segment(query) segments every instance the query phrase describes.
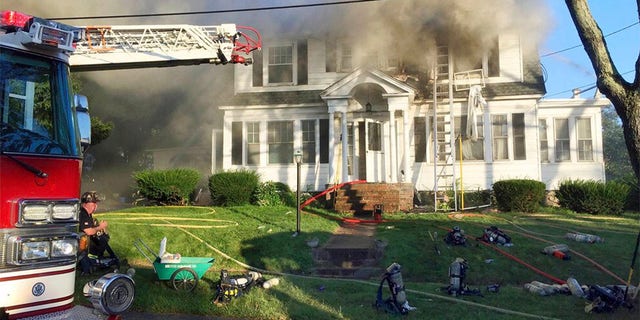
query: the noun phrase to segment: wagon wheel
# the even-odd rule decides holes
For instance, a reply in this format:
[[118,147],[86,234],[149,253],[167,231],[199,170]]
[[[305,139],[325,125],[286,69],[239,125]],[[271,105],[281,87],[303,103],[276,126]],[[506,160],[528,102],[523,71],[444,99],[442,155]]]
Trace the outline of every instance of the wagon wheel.
[[190,292],[195,289],[198,283],[198,277],[196,273],[192,268],[184,267],[177,270],[172,274],[170,279],[171,283],[175,290],[182,291]]

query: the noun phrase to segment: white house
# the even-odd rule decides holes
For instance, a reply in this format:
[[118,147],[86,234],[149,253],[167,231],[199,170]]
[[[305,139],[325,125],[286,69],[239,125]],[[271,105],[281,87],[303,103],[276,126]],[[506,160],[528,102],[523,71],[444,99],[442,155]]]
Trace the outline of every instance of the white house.
[[264,39],[265,46],[261,52],[255,53],[253,66],[237,66],[235,70],[235,96],[220,107],[224,114],[222,148],[222,170],[255,169],[265,180],[280,181],[296,188],[296,166],[293,155],[298,150],[303,152],[302,190],[324,190],[327,185],[363,179],[369,182],[392,183],[401,182],[412,183],[417,190],[435,191],[463,186],[466,190],[490,189],[495,181],[513,178],[528,178],[544,182],[549,190],[555,189],[561,180],[571,178],[604,180],[602,145],[601,109],[611,103],[605,98],[584,99],[577,94],[574,98],[553,100],[541,99],[545,93],[544,80],[536,51],[528,48],[524,38],[511,34],[501,34],[489,49],[474,56],[458,55],[445,44],[422,48],[434,59],[425,59],[422,65],[404,65],[402,59],[389,52],[361,52],[346,39],[333,39],[316,36],[299,39]]

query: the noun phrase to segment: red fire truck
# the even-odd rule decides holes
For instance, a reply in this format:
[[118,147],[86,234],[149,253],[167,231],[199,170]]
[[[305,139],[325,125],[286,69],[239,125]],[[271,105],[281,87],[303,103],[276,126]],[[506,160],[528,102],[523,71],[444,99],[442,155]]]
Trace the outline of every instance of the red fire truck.
[[[235,25],[226,25],[197,29],[197,35],[190,36],[180,32],[195,28],[188,26],[143,26],[78,28],[12,11],[2,11],[0,15],[0,116],[1,120],[0,143],[0,319],[14,319],[63,311],[73,308],[78,242],[78,222],[83,148],[90,144],[90,120],[86,98],[72,93],[70,78],[70,64],[80,70],[96,70],[167,66],[204,63],[251,63],[250,59],[241,55],[260,48],[260,40],[255,41],[236,30]],[[160,42],[153,44],[149,39]]]

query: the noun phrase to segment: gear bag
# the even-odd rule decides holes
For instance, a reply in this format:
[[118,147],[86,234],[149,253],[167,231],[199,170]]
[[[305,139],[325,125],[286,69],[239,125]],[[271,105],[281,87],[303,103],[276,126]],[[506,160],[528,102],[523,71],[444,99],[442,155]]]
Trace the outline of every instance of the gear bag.
[[216,288],[216,295],[213,301],[215,303],[227,302],[234,298],[242,296],[244,293],[249,291],[253,286],[261,284],[264,280],[261,274],[257,272],[250,271],[246,274],[234,276],[229,275],[227,270],[223,269],[220,273],[220,279]]

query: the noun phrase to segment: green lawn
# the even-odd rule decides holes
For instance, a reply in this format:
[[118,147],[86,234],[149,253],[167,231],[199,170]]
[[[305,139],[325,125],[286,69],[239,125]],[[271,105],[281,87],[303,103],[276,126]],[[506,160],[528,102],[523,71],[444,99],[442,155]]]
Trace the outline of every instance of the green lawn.
[[[292,237],[296,221],[295,208],[242,206],[229,208],[195,207],[138,207],[96,215],[109,221],[112,245],[119,257],[127,259],[136,270],[136,297],[133,310],[162,313],[184,313],[248,319],[330,319],[397,318],[377,311],[372,307],[380,279],[365,281],[314,277],[311,251],[305,240],[316,237],[324,244],[338,225],[337,216],[326,212],[306,212],[302,215],[301,236]],[[523,284],[535,280],[552,284],[547,277],[472,239],[481,235],[484,228],[495,225],[512,237],[514,246],[500,249],[545,273],[559,279],[575,278],[582,284],[621,284],[627,279],[636,237],[640,226],[638,214],[629,214],[618,217],[579,215],[558,211],[546,211],[535,214],[384,214],[389,222],[378,225],[376,238],[388,242],[382,264],[386,266],[394,262],[401,264],[409,303],[418,308],[408,315],[414,319],[482,319],[486,318],[509,319],[524,318],[528,315],[561,319],[635,319],[640,316],[638,302],[632,312],[620,307],[614,314],[586,314],[583,309],[587,301],[573,296],[558,295],[542,297],[523,291]],[[163,236],[168,238],[167,251],[187,257],[211,257],[217,259],[192,294],[177,292],[156,276],[150,263],[132,244],[138,238],[156,251]],[[247,294],[224,305],[212,305],[220,270],[227,269],[232,275],[245,272],[245,265],[279,274],[281,284],[271,289],[254,288]],[[439,290],[448,284],[448,267],[456,257],[465,258],[469,264],[467,283],[472,288],[481,289],[485,297],[467,296],[454,298]],[[467,246],[448,247],[442,240],[446,232],[454,226],[460,226],[470,238]],[[565,243],[573,250],[572,259],[563,261],[540,253],[543,248],[554,243]],[[564,239],[565,233],[574,231],[595,234],[606,239],[603,243],[587,244]],[[77,302],[88,303],[81,293],[82,285],[98,276],[79,276]],[[502,285],[498,293],[486,292],[486,286],[495,283]],[[632,283],[636,285],[640,282],[639,272],[635,272]],[[382,291],[385,298],[390,295],[386,286]]]

